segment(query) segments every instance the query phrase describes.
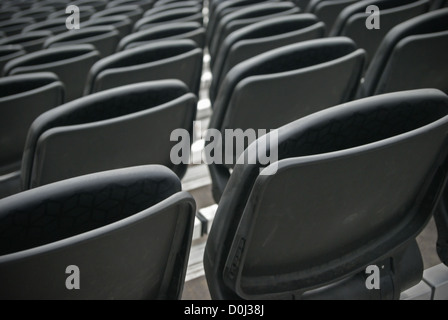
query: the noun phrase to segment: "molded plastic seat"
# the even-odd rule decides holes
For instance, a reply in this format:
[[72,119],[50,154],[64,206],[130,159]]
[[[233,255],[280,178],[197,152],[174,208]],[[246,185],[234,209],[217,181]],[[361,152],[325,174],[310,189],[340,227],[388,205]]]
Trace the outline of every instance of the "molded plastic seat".
[[323,22],[324,22],[327,27],[326,31],[329,32],[331,31],[334,24],[341,11],[346,7],[359,1],[357,0],[311,0],[308,5],[306,11],[314,14]]
[[169,79],[176,79],[180,80],[186,84],[192,93],[198,96],[202,67],[202,51],[192,40],[173,40],[169,41],[161,41],[120,52],[103,59],[99,61],[91,68],[84,95],[128,84],[146,81]]
[[[398,299],[401,292],[421,282],[423,270],[423,263],[415,238],[421,232],[433,213],[447,177],[448,96],[437,90],[427,89],[388,94],[355,101],[324,110],[281,127],[277,132],[278,139],[273,139],[271,133],[251,144],[244,154],[250,160],[236,165],[219,205],[205,247],[204,266],[209,290],[213,299]],[[366,287],[367,266],[377,266],[380,271],[380,289],[370,290]],[[279,159],[264,168],[257,156],[276,151]]]
[[56,11],[65,9],[69,4],[69,2],[65,0],[46,0],[42,1],[34,2],[34,3],[31,8],[33,8],[48,7],[53,8],[53,11]]
[[20,169],[23,151],[28,131],[33,121],[42,113],[60,105],[64,102],[64,89],[63,85],[55,75],[51,73],[30,73],[30,74],[6,77],[0,79],[0,179],[0,199],[20,191]]
[[290,2],[280,2],[278,3],[264,3],[241,9],[229,14],[222,18],[217,26],[216,25],[214,36],[211,42],[210,51],[211,56],[215,56],[219,51],[221,44],[228,35],[237,30],[243,27],[253,23],[265,20],[270,18],[298,13],[300,9]]
[[[351,100],[357,88],[362,73],[365,54],[364,50],[357,48],[353,41],[347,38],[330,38],[306,41],[272,50],[245,61],[232,68],[224,79],[214,105],[214,110],[211,118],[209,127],[223,132],[227,129],[251,129],[255,130],[264,129],[275,129],[292,121],[329,107]],[[224,162],[210,164],[209,168],[213,184],[212,189],[214,199],[218,203],[235,162],[240,154],[233,154],[233,164]],[[225,141],[223,136],[223,146]]]
[[448,49],[448,9],[432,11],[409,20],[398,25],[389,32],[381,44],[366,73],[365,79],[359,90],[358,96],[363,97],[390,92],[422,88],[436,88],[448,93],[448,60],[446,56]]
[[121,15],[125,15],[134,23],[142,17],[143,13],[143,11],[139,6],[135,5],[125,5],[127,6],[122,6],[110,8],[104,10],[96,13],[91,17],[92,21],[94,19],[106,17],[111,16]]
[[202,11],[194,6],[190,8],[176,9],[164,11],[150,16],[144,17],[135,23],[134,28],[134,32],[139,31],[153,27],[157,25],[165,24],[175,22],[196,22],[202,25],[203,21]]
[[52,36],[52,32],[47,30],[45,31],[35,31],[19,34],[12,36],[6,38],[0,39],[0,46],[11,45],[21,45],[24,50],[28,53],[31,53],[43,49],[43,45],[46,40],[47,39]]
[[[38,23],[34,23],[29,25],[24,28],[23,29],[22,33],[26,33],[36,31],[48,31],[52,32],[53,35],[55,35],[68,31],[66,26],[66,22],[67,18],[63,17],[43,21]],[[84,23],[81,25],[84,26]]]
[[12,7],[10,8],[2,8],[0,12],[0,22],[6,21],[11,19],[13,15],[19,11],[18,8]]
[[82,27],[84,28],[100,26],[113,26],[119,33],[120,39],[126,36],[132,32],[133,23],[131,19],[125,15],[118,15],[116,16],[108,16],[92,19],[82,23]]
[[189,39],[195,42],[199,48],[203,48],[205,43],[205,30],[198,22],[177,22],[175,23],[169,23],[157,26],[144,30],[133,33],[122,39],[118,45],[117,51],[128,49],[163,40],[168,40]]
[[76,0],[78,1],[74,1],[70,4],[76,5],[79,7],[87,7],[85,6],[91,7],[97,12],[101,11],[105,9],[108,3],[108,1],[106,0]]
[[222,80],[231,68],[245,60],[267,51],[286,45],[319,38],[323,37],[325,33],[325,25],[317,19],[314,15],[308,14],[300,14],[298,15],[291,15],[273,18],[246,26],[229,35],[224,41],[216,58],[213,67],[213,77],[210,89],[210,99],[213,103],[215,99]]
[[55,73],[64,84],[66,89],[66,101],[70,101],[82,96],[88,73],[93,64],[100,59],[99,53],[90,45],[74,45],[63,47],[43,50],[22,56],[11,61],[6,64],[3,70],[3,75],[12,75],[46,71]]
[[[79,9],[80,21],[81,23],[86,21],[90,19],[96,12],[94,8],[89,6],[80,6]],[[48,19],[53,19],[62,18],[62,17],[66,19],[70,15],[66,13],[66,9],[64,9],[55,12],[48,16]]]
[[176,2],[169,4],[161,6],[157,6],[145,11],[143,17],[147,17],[157,13],[175,9],[192,8],[197,8],[195,9],[201,10],[203,5],[199,2],[193,1],[186,1]]
[[37,22],[43,21],[47,19],[51,14],[55,12],[55,10],[51,7],[41,7],[37,8],[33,8],[15,13],[12,17],[13,20],[17,18],[22,18],[27,17],[32,18]]
[[0,23],[0,31],[4,32],[5,36],[10,36],[21,33],[23,29],[27,26],[32,24],[35,23],[35,19],[28,17],[25,17],[21,18],[16,18],[9,20],[1,22]]
[[[345,8],[340,14],[334,24],[333,30],[330,32],[330,36],[346,36],[354,40],[360,48],[365,49],[367,54],[367,61],[370,62],[388,31],[398,24],[412,18],[427,12],[429,8],[429,0],[364,0],[356,3]],[[380,29],[374,29],[370,30],[366,28],[366,18],[371,15],[364,12],[369,5],[375,5],[379,7],[380,11]]]
[[436,10],[442,8],[448,7],[448,0],[434,0],[431,6],[431,10]]
[[45,42],[44,47],[49,48],[59,47],[78,44],[91,44],[96,48],[102,57],[105,57],[115,52],[117,46],[120,39],[120,34],[113,26],[98,26],[94,27],[82,28],[78,30],[71,30],[50,38]]
[[23,0],[11,0],[7,2],[4,0],[3,3],[3,8],[9,8],[13,7],[19,9],[19,11],[30,9],[33,3],[33,1]]
[[[182,192],[179,179],[167,168],[155,165],[129,168],[98,173],[67,180],[24,192],[0,201],[0,283],[0,299],[180,299],[183,288],[194,223],[195,203],[190,194]],[[71,271],[68,266],[77,267],[80,275],[80,290],[67,290]],[[37,278],[35,271],[40,270]]]
[[[154,7],[169,5],[170,4],[183,2],[186,0],[159,0],[154,3]],[[199,3],[200,3],[204,0],[189,0],[191,1],[195,1]]]
[[107,8],[111,8],[120,6],[129,5],[135,5],[140,6],[138,7],[144,11],[142,12],[149,10],[153,5],[155,1],[156,0],[116,0],[108,2],[107,7]]
[[22,186],[24,190],[72,177],[101,171],[148,164],[161,164],[171,169],[181,178],[185,172],[188,164],[173,164],[170,158],[171,149],[176,143],[170,141],[171,132],[178,128],[183,128],[192,134],[193,120],[195,119],[197,99],[182,82],[175,80],[166,80],[162,81],[146,82],[116,88],[87,96],[68,103],[45,113],[35,120],[30,129],[26,143],[22,165]]
[[26,54],[21,45],[9,45],[5,46],[0,46],[0,70],[4,70],[3,69],[7,62]]

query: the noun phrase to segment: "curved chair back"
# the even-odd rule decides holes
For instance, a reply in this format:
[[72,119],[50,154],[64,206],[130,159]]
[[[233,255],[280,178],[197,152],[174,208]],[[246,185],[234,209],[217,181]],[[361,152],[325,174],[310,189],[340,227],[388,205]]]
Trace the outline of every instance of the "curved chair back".
[[314,14],[323,22],[324,22],[327,27],[327,33],[332,30],[333,25],[341,11],[346,7],[358,1],[359,0],[311,0],[308,5],[306,11]]
[[[183,287],[192,235],[196,205],[190,194],[181,191],[180,180],[166,167],[153,165],[110,171],[74,178],[24,192],[0,201],[0,280],[2,284],[0,291],[0,299],[180,299]],[[79,273],[79,290],[70,290],[77,284],[75,271]]]
[[202,9],[202,4],[199,2],[186,0],[188,1],[184,1],[176,2],[172,3],[161,6],[156,6],[148,10],[144,13],[143,17],[147,17],[152,15],[158,13],[170,10],[178,9],[191,8],[195,8],[199,10]]
[[3,46],[4,45],[0,46],[0,71],[2,71],[4,67],[9,61],[21,56],[25,55],[26,53],[23,49],[21,45],[9,45]]
[[31,8],[26,10],[20,11],[14,14],[13,13],[12,19],[28,17],[34,19],[35,22],[39,22],[45,20],[55,11],[54,8],[50,7],[40,7],[38,8]]
[[96,13],[92,15],[91,19],[93,20],[98,18],[109,17],[107,16],[125,15],[134,23],[139,19],[140,19],[143,14],[143,11],[139,6],[135,5],[126,5],[124,6],[112,7]]
[[202,10],[195,7],[187,8],[169,10],[157,13],[153,15],[144,17],[135,23],[134,28],[134,32],[139,31],[150,28],[155,26],[172,22],[196,22],[202,25],[203,21]]
[[82,27],[110,26],[113,26],[119,33],[120,39],[126,36],[132,32],[133,23],[131,19],[125,15],[118,15],[114,16],[110,16],[100,17],[86,21],[86,22],[82,23]]
[[[423,266],[421,255],[415,240],[431,217],[446,181],[447,167],[448,97],[438,90],[427,89],[388,94],[355,101],[324,110],[281,127],[277,132],[278,139],[271,139],[272,132],[250,145],[243,155],[251,159],[244,164],[237,164],[219,205],[206,245],[204,260],[205,273],[212,299],[398,299],[401,292],[419,283],[422,278]],[[377,291],[366,288],[366,268],[373,265],[379,267],[381,286]],[[256,155],[278,152],[278,160],[264,169]]]
[[6,36],[10,36],[21,33],[23,29],[27,26],[32,24],[35,23],[35,19],[28,17],[24,17],[20,18],[16,18],[0,22],[0,31],[2,31]]
[[97,12],[101,11],[105,9],[108,3],[108,1],[106,0],[75,0],[77,1],[73,1],[71,4],[75,5],[79,7],[91,7]]
[[66,89],[66,101],[70,101],[82,96],[88,73],[93,64],[100,59],[99,53],[90,45],[72,45],[63,47],[43,50],[29,54],[23,56],[10,61],[6,64],[3,70],[4,75],[12,75],[46,71],[55,73],[64,84]]
[[[89,6],[80,6],[79,9],[79,13],[80,21],[81,23],[86,21],[96,12],[94,8]],[[66,9],[65,9],[54,12],[47,18],[52,19],[64,18],[66,19],[70,15],[66,13]]]
[[35,31],[19,34],[1,39],[0,40],[0,46],[11,45],[21,45],[24,50],[28,53],[31,53],[43,49],[43,45],[46,40],[53,35],[51,31]]
[[25,27],[21,33],[25,33],[37,31],[49,31],[54,35],[56,35],[67,31],[66,22],[66,18],[62,17],[60,18],[56,18],[43,21],[38,23],[34,23]]
[[108,3],[106,7],[109,8],[128,5],[137,5],[141,10],[146,11],[153,7],[155,0],[115,0],[108,2]]
[[188,163],[173,164],[170,158],[171,149],[176,143],[169,141],[172,131],[182,127],[192,135],[192,128],[196,113],[196,104],[197,100],[184,84],[176,80],[161,81],[140,83],[109,90],[78,99],[43,114],[35,120],[30,129],[25,148],[22,166],[22,183],[25,190],[53,182],[81,175],[107,170],[147,164],[162,164],[171,169],[182,178]]

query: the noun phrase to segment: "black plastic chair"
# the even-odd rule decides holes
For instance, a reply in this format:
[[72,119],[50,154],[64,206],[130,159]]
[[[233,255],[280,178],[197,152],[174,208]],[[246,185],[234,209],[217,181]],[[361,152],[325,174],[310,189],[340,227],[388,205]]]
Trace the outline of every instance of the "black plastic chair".
[[42,113],[60,105],[64,102],[64,89],[63,85],[55,75],[51,73],[32,73],[30,74],[6,77],[0,79],[0,190],[0,199],[20,191],[20,169],[23,151],[28,131],[33,121]]
[[[415,238],[423,229],[434,211],[447,177],[448,96],[437,90],[427,89],[381,95],[330,108],[283,126],[277,131],[277,140],[272,132],[251,145],[243,154],[250,159],[244,164],[237,164],[219,205],[206,245],[204,260],[205,273],[212,299],[398,299],[401,292],[419,283],[422,278],[423,262]],[[369,290],[366,285],[366,268],[372,265],[379,267],[380,289]],[[256,156],[270,151],[278,153],[278,161],[272,162],[265,169]]]
[[134,28],[134,32],[139,31],[163,24],[177,22],[196,22],[202,25],[203,21],[202,11],[194,6],[190,8],[186,8],[169,10],[161,12],[150,16],[144,17],[135,23]]
[[105,57],[115,52],[117,46],[120,39],[120,34],[113,26],[98,26],[96,27],[91,27],[68,31],[50,38],[45,42],[44,47],[49,48],[60,47],[78,44],[91,44],[96,48],[102,57]]
[[301,10],[290,2],[281,2],[277,3],[264,3],[251,6],[247,8],[241,9],[227,15],[218,22],[220,23],[216,26],[214,35],[209,48],[210,54],[213,58],[219,52],[220,46],[226,37],[233,32],[243,27],[253,23],[280,16],[284,16],[297,13]]
[[[365,49],[367,54],[367,61],[370,62],[388,31],[398,24],[412,18],[427,12],[429,8],[429,0],[365,0],[356,3],[345,8],[338,17],[329,36],[346,36],[354,40],[360,48]],[[370,5],[376,5],[380,10],[380,29],[374,29],[370,30],[366,28],[366,19],[371,14],[365,13],[366,9]]]
[[66,22],[67,18],[61,17],[63,18],[57,18],[43,21],[38,23],[34,23],[29,25],[24,28],[23,29],[22,33],[25,33],[37,31],[48,31],[52,32],[53,35],[55,35],[68,31],[66,26]]
[[29,17],[25,17],[23,18],[16,18],[1,22],[0,23],[0,31],[4,32],[5,36],[10,36],[21,33],[23,29],[27,26],[32,24],[36,22],[35,21],[34,19]]
[[229,35],[224,41],[216,57],[213,67],[213,77],[210,88],[210,99],[213,104],[222,81],[222,80],[231,68],[245,60],[267,51],[286,45],[319,38],[323,37],[325,33],[325,25],[316,18],[316,16],[309,14],[300,14],[298,15],[291,15],[273,18],[246,26]]
[[2,8],[9,8],[13,7],[19,9],[19,11],[30,9],[32,5],[34,2],[33,1],[23,0],[8,0],[10,1],[3,0],[2,3],[3,3]]
[[448,7],[448,0],[434,0],[431,6],[431,10],[436,10],[442,8]]
[[4,66],[10,61],[21,56],[25,55],[27,53],[23,49],[21,45],[8,45],[6,46],[0,46],[0,71],[3,70]]
[[[331,38],[307,41],[275,49],[259,55],[243,62],[231,69],[224,79],[214,105],[209,127],[223,132],[227,129],[251,129],[255,130],[264,129],[274,129],[292,121],[329,107],[349,101],[353,98],[362,74],[365,51],[357,48],[353,41],[347,38]],[[212,190],[214,199],[218,204],[230,175],[230,172],[239,156],[236,152],[233,156],[233,164],[223,162],[209,164],[209,169],[213,183]],[[222,137],[223,145],[225,145],[225,137]]]
[[46,40],[53,35],[51,31],[45,30],[35,31],[19,34],[1,39],[0,40],[0,46],[11,45],[21,45],[24,50],[28,53],[31,53],[43,49],[43,45]]
[[[24,192],[0,201],[0,283],[0,299],[180,299],[184,283],[192,235],[196,205],[191,195],[182,191],[179,179],[167,168],[155,165],[129,168],[98,173],[63,181]],[[69,266],[75,266],[80,273],[80,290],[68,290],[72,271]]]
[[66,101],[70,101],[82,96],[88,73],[93,64],[100,59],[99,53],[90,45],[74,45],[63,47],[43,50],[29,54],[23,56],[10,61],[6,64],[3,70],[3,75],[12,75],[36,72],[54,72],[64,84],[66,89]]
[[18,8],[12,7],[10,8],[2,8],[0,12],[0,22],[7,21],[11,19],[13,15],[17,13],[19,11]]
[[51,7],[41,7],[37,8],[32,8],[22,11],[20,11],[16,13],[12,16],[12,19],[28,17],[34,19],[35,22],[38,22],[46,20],[51,14],[55,12],[55,10]]
[[324,22],[327,27],[327,33],[331,30],[338,16],[343,9],[348,6],[359,1],[357,0],[311,0],[307,6],[306,11],[314,14],[323,22]]
[[79,7],[91,7],[97,12],[101,11],[105,9],[108,3],[108,1],[106,0],[78,0],[70,3]]
[[176,2],[169,4],[161,6],[157,6],[145,11],[143,17],[147,17],[152,15],[158,13],[170,10],[188,8],[195,8],[199,10],[203,9],[202,8],[202,4],[200,2],[185,0],[187,1]]
[[358,93],[358,97],[363,97],[390,92],[422,88],[436,88],[448,93],[448,59],[445,58],[448,51],[448,9],[432,11],[409,20],[398,25],[389,32],[381,44],[366,73],[365,79]]
[[198,22],[177,22],[175,23],[168,23],[137,32],[133,33],[122,39],[118,45],[117,51],[133,48],[157,41],[166,40],[170,40],[189,39],[195,42],[199,48],[203,48],[205,43],[205,30]]
[[135,5],[125,5],[127,6],[112,7],[96,13],[91,17],[92,21],[94,19],[106,17],[111,16],[121,15],[125,15],[134,23],[142,17],[143,13],[143,11],[139,6]]
[[53,8],[53,11],[64,10],[65,10],[68,5],[70,5],[69,1],[63,0],[42,0],[44,1],[40,1],[34,2],[32,6],[31,5],[31,9],[36,8],[44,7],[48,7]]
[[180,177],[184,176],[188,163],[173,164],[170,158],[171,149],[176,143],[169,140],[174,129],[183,128],[192,134],[193,120],[195,119],[197,99],[182,82],[175,80],[165,80],[134,84],[108,90],[81,98],[42,114],[31,126],[25,148],[22,165],[22,184],[23,190],[84,174],[139,165],[154,164],[161,164],[171,169]]
[[90,70],[88,79],[84,95],[124,85],[145,81],[169,79],[178,79],[185,83],[192,93],[198,96],[202,67],[202,51],[192,40],[173,40],[169,41],[161,41],[120,52],[98,61]]
[[[81,23],[86,21],[90,19],[96,12],[96,11],[93,7],[87,6],[80,6],[79,9],[79,13],[80,21]],[[66,18],[70,15],[66,13],[66,9],[62,9],[64,10],[60,10],[53,13],[48,16],[48,19],[54,19],[63,18],[68,19]]]
[[[186,0],[159,0],[155,2],[153,6],[155,7],[169,5],[169,4],[178,3],[184,2]],[[203,2],[203,0],[189,0],[191,1],[195,1],[199,3]]]
[[129,5],[138,5],[141,10],[146,11],[153,7],[155,0],[115,0],[113,1],[108,2],[107,7],[108,8],[116,7],[120,6]]
[[115,28],[119,33],[120,39],[126,36],[132,32],[133,23],[131,19],[125,15],[118,15],[116,16],[107,16],[88,20],[88,21],[81,23],[81,28],[86,28],[100,26],[111,26]]

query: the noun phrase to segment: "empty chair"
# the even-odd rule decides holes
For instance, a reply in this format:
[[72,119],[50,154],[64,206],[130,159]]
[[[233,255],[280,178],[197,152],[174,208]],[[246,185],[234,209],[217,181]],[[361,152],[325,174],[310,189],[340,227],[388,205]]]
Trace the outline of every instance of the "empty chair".
[[143,11],[139,6],[135,5],[125,5],[127,6],[112,7],[96,13],[90,18],[93,20],[99,18],[111,16],[121,15],[125,15],[134,23],[143,16]]
[[106,0],[78,0],[70,3],[70,4],[75,5],[76,5],[79,7],[86,6],[91,7],[97,12],[105,9],[107,5],[108,1]]
[[343,9],[348,6],[358,1],[359,0],[313,0],[309,2],[306,11],[314,14],[323,22],[324,22],[327,27],[327,33],[331,30],[338,16]]
[[148,10],[144,13],[143,17],[151,16],[151,15],[165,11],[176,9],[191,8],[197,8],[199,11],[202,7],[202,5],[200,2],[192,1],[182,1],[180,2],[176,2],[169,4],[161,6],[158,6]]
[[18,8],[12,7],[10,8],[2,8],[0,12],[0,22],[6,21],[11,19],[13,15],[17,13],[19,11]]
[[50,38],[45,42],[44,47],[47,48],[59,47],[77,44],[91,44],[96,48],[102,57],[105,57],[115,52],[117,46],[120,38],[119,32],[112,26],[99,26],[95,27],[91,27],[68,31]]
[[153,7],[155,0],[113,0],[115,1],[111,1],[107,4],[107,8],[109,8],[127,5],[137,5],[144,11],[146,11]]
[[[214,111],[211,118],[209,127],[223,132],[227,129],[267,129],[274,129],[292,121],[329,107],[351,100],[357,88],[362,72],[365,53],[363,49],[358,49],[351,39],[345,38],[331,38],[306,41],[271,50],[240,63],[228,72],[222,83],[213,107]],[[213,183],[212,190],[214,199],[218,204],[234,164],[238,158],[239,154],[233,154],[233,164],[223,161],[210,164],[209,169]],[[223,136],[223,146],[225,141]]]
[[136,22],[134,26],[134,32],[149,28],[158,25],[165,24],[171,22],[196,22],[202,24],[203,20],[202,11],[194,6],[190,8],[186,8],[169,10],[161,12],[155,14],[150,16],[144,17]]
[[22,56],[8,62],[3,69],[3,75],[9,75],[22,74],[34,72],[41,72],[45,71],[55,73],[64,84],[66,89],[66,101],[70,101],[82,96],[88,73],[92,65],[100,59],[99,53],[90,45],[74,45],[70,46],[43,50]]
[[54,11],[61,10],[65,9],[70,4],[68,1],[62,0],[43,0],[45,1],[40,1],[36,2],[35,1],[31,8],[49,7],[53,8]]
[[205,30],[198,22],[178,22],[176,23],[169,23],[161,25],[148,29],[136,32],[129,35],[121,40],[118,46],[117,51],[136,47],[156,41],[165,40],[190,39],[194,41],[199,48],[203,48],[205,40]]
[[[422,230],[431,217],[447,177],[447,164],[448,96],[437,90],[427,89],[387,94],[356,101],[327,109],[283,126],[277,132],[277,139],[272,132],[251,145],[243,154],[250,160],[236,166],[221,200],[207,241],[204,258],[204,268],[211,296],[215,299],[397,299],[401,292],[419,283],[422,278],[423,262],[415,238]],[[378,266],[381,286],[375,290],[369,290],[366,284],[368,266]],[[261,156],[270,152],[278,153],[278,160],[263,169]]]
[[66,22],[67,18],[66,17],[62,17],[60,18],[56,18],[36,23],[31,24],[22,29],[22,33],[26,33],[36,31],[48,31],[52,32],[53,35],[55,35],[68,31],[67,29]]
[[29,25],[35,23],[34,19],[29,17],[25,17],[23,18],[16,18],[2,22],[0,22],[0,31],[5,32],[3,33],[7,36],[11,36],[20,33],[23,29],[24,28]]
[[52,36],[52,32],[47,30],[43,30],[39,31],[35,31],[19,34],[1,39],[0,40],[0,46],[11,45],[15,45],[20,44],[26,52],[31,53],[43,49],[43,45],[46,40],[47,39]]
[[436,10],[441,8],[448,7],[448,1],[446,0],[436,0],[434,1],[433,1],[431,6],[431,10]]
[[96,92],[128,84],[152,80],[175,79],[183,81],[194,94],[198,95],[199,88],[202,69],[202,51],[192,40],[167,40],[145,45],[114,54],[97,62],[91,69],[89,73],[89,77],[86,85],[85,94]]
[[2,1],[3,5],[2,4],[2,9],[5,8],[12,8],[10,7],[16,8],[20,11],[26,10],[31,8],[31,7],[34,2],[35,1],[23,0],[12,0],[8,1],[6,0]]
[[124,15],[118,15],[116,16],[107,16],[88,20],[88,21],[81,23],[81,28],[85,28],[97,26],[113,26],[119,33],[119,37],[122,38],[131,33],[133,25],[133,23],[131,19]]
[[196,112],[196,98],[183,83],[177,80],[163,80],[165,81],[145,82],[116,88],[87,96],[68,103],[45,113],[35,120],[30,129],[26,143],[22,165],[22,186],[24,190],[76,176],[107,170],[147,164],[161,164],[171,169],[181,178],[185,172],[188,164],[173,164],[170,158],[171,149],[176,143],[169,140],[173,130],[183,128],[191,134]]
[[309,14],[300,14],[277,17],[249,25],[238,30],[231,34],[225,39],[218,52],[212,69],[213,77],[210,89],[210,101],[214,102],[222,80],[230,69],[239,63],[249,58],[278,47],[299,42],[323,37],[325,32],[325,25],[316,18],[316,16]]
[[272,17],[281,16],[298,13],[300,10],[292,2],[281,2],[277,3],[264,3],[248,7],[248,8],[241,9],[227,15],[222,19],[216,27],[214,36],[211,42],[210,50],[210,54],[213,58],[219,51],[220,45],[229,34],[243,27],[253,23],[268,19]]
[[26,54],[26,53],[25,49],[24,51],[21,45],[11,45],[3,46],[4,45],[0,46],[0,70],[4,70],[3,69],[7,62],[21,56]]
[[[179,179],[166,167],[154,165],[129,168],[98,173],[63,181],[24,192],[0,201],[0,220],[1,239],[0,252],[0,299],[180,299],[187,267],[195,214],[195,202],[191,195],[182,191]],[[80,272],[80,290],[68,290],[66,286],[67,277],[74,271],[69,266]]]
[[[428,11],[429,7],[429,0],[364,0],[356,3],[345,8],[338,17],[329,36],[346,36],[354,40],[360,48],[365,49],[367,54],[367,61],[371,60],[384,37],[388,31],[398,24]],[[366,8],[370,5],[376,5],[380,10],[380,29],[366,29],[366,20],[370,13],[366,13]]]
[[[175,3],[183,2],[186,0],[159,0],[154,3],[154,7],[163,6]],[[191,1],[195,1],[199,3],[203,2],[201,1],[203,0],[189,0]]]
[[[86,6],[83,6],[79,7],[79,12],[80,22],[82,22],[86,21],[91,18],[92,15],[96,12],[94,8],[92,7]],[[48,16],[48,19],[55,19],[63,17],[67,19],[67,17],[70,15],[66,13],[66,9],[64,9],[55,12]]]
[[381,44],[366,73],[364,81],[357,96],[362,97],[390,92],[422,88],[436,88],[448,93],[448,61],[445,56],[448,51],[448,9],[432,11],[409,20],[398,25],[389,32]]
[[6,77],[0,79],[0,190],[0,199],[20,191],[20,170],[23,151],[28,131],[33,121],[42,113],[60,105],[64,100],[64,89],[63,85],[55,75],[51,73],[31,73],[29,74]]
[[19,18],[27,17],[32,18],[36,21],[34,22],[39,22],[44,20],[48,18],[55,10],[51,7],[40,7],[38,8],[33,8],[15,13],[12,17],[12,19]]

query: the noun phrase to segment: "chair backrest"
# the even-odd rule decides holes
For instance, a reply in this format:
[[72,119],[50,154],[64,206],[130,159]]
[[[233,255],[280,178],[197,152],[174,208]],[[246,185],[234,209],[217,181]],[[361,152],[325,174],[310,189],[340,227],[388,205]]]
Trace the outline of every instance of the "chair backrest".
[[41,7],[37,8],[31,8],[26,10],[20,11],[14,14],[13,13],[12,19],[27,17],[34,18],[35,22],[39,22],[47,19],[55,10],[51,7]]
[[0,31],[5,32],[3,33],[7,36],[11,36],[22,32],[22,31],[25,27],[34,23],[35,23],[35,19],[28,17],[24,17],[22,18],[16,18],[0,22]]
[[158,13],[170,10],[176,9],[191,8],[195,8],[199,10],[202,9],[202,3],[194,1],[190,1],[188,0],[186,1],[176,2],[169,4],[168,4],[161,6],[157,6],[145,11],[143,17],[147,17],[152,15]]
[[331,31],[335,21],[342,10],[346,7],[358,1],[359,0],[311,0],[308,5],[306,11],[314,14],[323,22],[324,22],[327,27],[327,33]]
[[50,38],[45,42],[44,47],[47,48],[51,48],[77,44],[91,44],[96,48],[102,57],[105,57],[115,52],[117,46],[120,39],[120,34],[114,27],[110,26],[96,26],[98,27],[80,28],[82,29],[68,31]]
[[286,2],[270,3],[264,3],[241,9],[227,15],[221,19],[215,30],[216,32],[211,42],[210,53],[213,57],[218,53],[221,45],[224,40],[231,33],[243,27],[253,23],[265,20],[270,18],[298,13],[301,10],[292,3],[286,0]]
[[196,22],[202,24],[203,20],[202,12],[200,8],[194,7],[187,8],[175,9],[160,12],[153,15],[144,17],[135,23],[134,28],[134,32],[139,31],[153,27],[158,25],[165,24],[171,22]]
[[434,0],[433,2],[432,0],[431,10],[436,10],[442,8],[448,7],[448,0]]
[[196,112],[196,98],[183,83],[177,80],[167,80],[134,84],[90,95],[71,102],[45,113],[35,120],[30,129],[25,148],[22,166],[22,182],[23,190],[72,177],[100,171],[147,164],[162,164],[171,169],[182,178],[188,163],[173,164],[170,158],[171,148],[177,143],[169,141],[172,131],[178,128],[184,128],[191,134]]
[[202,25],[196,22],[177,22],[173,23],[168,23],[133,33],[122,39],[118,45],[117,51],[119,51],[136,47],[146,44],[156,42],[154,41],[168,40],[189,39],[195,42],[199,48],[203,48],[205,43],[205,30]]
[[25,27],[22,32],[22,33],[26,33],[36,31],[51,31],[53,35],[56,35],[67,31],[66,22],[66,18],[62,17],[60,18],[56,18],[43,21],[38,23],[34,23]]
[[381,44],[366,73],[364,82],[361,86],[357,96],[362,97],[389,92],[422,88],[436,88],[448,93],[448,60],[446,56],[448,49],[448,8],[440,10],[432,11],[409,20],[398,25],[389,32]]
[[[329,107],[351,100],[357,88],[362,72],[365,53],[362,49],[358,49],[352,40],[345,38],[331,38],[307,41],[274,49],[238,64],[225,77],[213,107],[214,111],[211,118],[209,127],[223,132],[227,129],[257,130],[264,129],[274,129],[292,121]],[[209,167],[213,184],[212,189],[214,199],[218,202],[228,179],[229,169],[232,169],[239,155],[236,151],[232,156],[234,163],[212,163]],[[222,139],[224,146],[226,142],[225,135]],[[334,81],[337,76],[338,82]]]
[[92,45],[72,45],[62,47],[43,50],[29,54],[23,56],[10,61],[6,64],[3,70],[3,75],[10,75],[23,74],[33,72],[54,72],[64,84],[66,89],[66,101],[70,101],[82,96],[88,73],[93,64],[100,59],[100,55]]
[[11,19],[13,15],[19,11],[18,8],[12,7],[10,8],[2,8],[1,12],[0,13],[0,22],[6,21]]
[[[103,172],[67,180],[24,192],[0,201],[0,280],[2,284],[0,291],[0,299],[180,299],[183,288],[195,216],[195,202],[187,192],[182,192],[179,179],[166,167],[153,165]],[[68,267],[74,267],[80,274],[79,280],[80,290],[68,290],[67,279],[74,271]]]
[[117,15],[115,16],[110,16],[100,17],[93,19],[91,19],[85,22],[81,23],[81,27],[109,26],[113,26],[119,33],[120,39],[126,36],[132,32],[133,22],[128,16],[124,15]]
[[212,71],[213,77],[210,88],[210,98],[213,104],[221,83],[223,79],[229,70],[239,63],[247,59],[275,48],[307,40],[315,39],[323,37],[325,32],[325,25],[316,18],[316,16],[309,14],[299,14],[297,15],[292,15],[277,17],[258,22],[242,28],[229,35],[222,44],[219,51],[216,56]]
[[[388,31],[398,24],[428,11],[429,7],[429,0],[364,0],[356,3],[345,8],[338,17],[329,36],[346,36],[354,40],[360,48],[365,49],[367,54],[367,61],[370,62],[376,52],[378,47]],[[380,29],[366,29],[366,20],[371,14],[366,12],[366,8],[370,5],[377,5],[380,11]]]
[[23,49],[21,45],[11,45],[3,46],[4,45],[0,46],[0,72],[2,71],[7,62],[21,56],[25,55],[26,53]]
[[42,113],[60,105],[64,102],[64,89],[63,85],[55,75],[51,73],[31,73],[29,74],[5,77],[0,79],[0,175],[7,174],[19,169],[28,131],[33,121]]
[[90,70],[88,80],[86,84],[85,95],[92,93],[128,84],[146,81],[169,79],[177,79],[183,81],[187,86],[191,92],[198,96],[200,81],[202,70],[202,50],[191,40],[173,40],[169,41],[160,41],[120,52],[112,55],[97,62]]
[[62,0],[46,0],[42,1],[39,1],[32,4],[32,8],[49,7],[53,8],[53,10],[60,10],[65,9],[68,5],[68,1]]
[[22,46],[22,47],[27,53],[31,53],[43,49],[43,45],[46,40],[53,35],[51,31],[45,30],[40,31],[35,31],[19,34],[1,39],[0,40],[0,46],[10,45],[14,45],[18,44]]
[[140,19],[143,14],[143,11],[139,6],[135,5],[126,5],[124,6],[112,7],[96,13],[92,15],[91,20],[108,16],[125,15],[134,23],[139,19]]
[[[80,21],[81,23],[87,21],[96,12],[94,8],[89,6],[80,6],[79,9],[79,13]],[[48,18],[51,19],[63,18],[67,19],[69,15],[66,13],[66,9],[63,9],[50,14]]]
[[[184,2],[186,0],[159,0],[154,3],[154,7],[169,5],[169,4],[176,3]],[[203,2],[201,1],[203,0],[192,0],[190,1],[195,1],[199,3]]]
[[141,10],[146,11],[153,7],[155,0],[115,0],[108,2],[108,3],[106,7],[109,8],[127,5],[137,5]]
[[107,0],[75,0],[77,1],[73,1],[71,4],[75,5],[79,7],[83,7],[87,6],[91,7],[97,12],[105,9],[108,2]]
[[[277,131],[277,139],[271,139],[272,132],[251,144],[245,152],[249,164],[237,164],[220,203],[206,244],[204,264],[209,289],[213,298],[271,298],[374,299],[399,298],[400,292],[418,283],[422,279],[423,264],[415,239],[431,217],[447,178],[447,161],[448,97],[438,90],[426,89],[388,94],[355,101],[319,112],[284,126]],[[381,286],[379,290],[367,290],[365,283],[366,267],[373,264],[380,268]],[[278,152],[278,161],[265,168],[270,175],[264,174],[256,155]]]

